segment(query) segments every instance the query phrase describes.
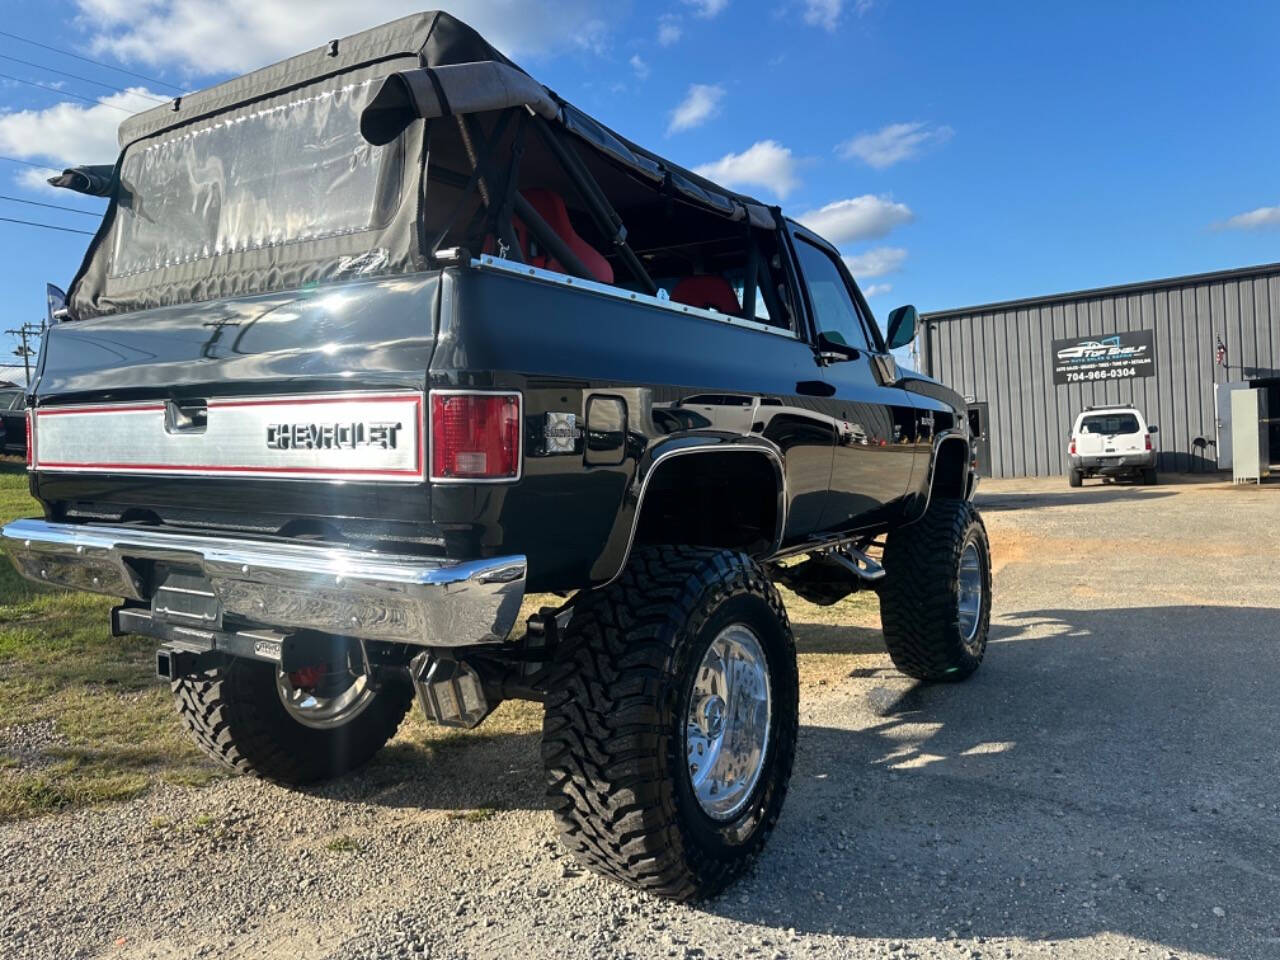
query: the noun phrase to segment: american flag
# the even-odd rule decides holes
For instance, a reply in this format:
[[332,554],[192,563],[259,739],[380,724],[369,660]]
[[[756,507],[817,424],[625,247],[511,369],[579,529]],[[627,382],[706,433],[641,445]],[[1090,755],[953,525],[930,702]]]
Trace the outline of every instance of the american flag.
[[1216,362],[1221,366],[1226,368],[1227,352],[1225,345],[1220,337],[1217,337]]

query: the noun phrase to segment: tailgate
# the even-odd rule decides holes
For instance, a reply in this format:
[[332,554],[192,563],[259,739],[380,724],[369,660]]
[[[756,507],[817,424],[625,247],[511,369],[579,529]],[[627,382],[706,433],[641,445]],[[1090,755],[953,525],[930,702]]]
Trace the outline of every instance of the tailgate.
[[[166,513],[212,511],[271,514],[254,525],[272,530],[282,517],[425,516],[424,469],[426,441],[423,411],[425,380],[433,345],[433,314],[438,274],[328,285],[301,292],[211,302],[63,323],[48,331],[36,393],[34,466],[40,497],[87,516],[109,517],[148,507],[163,521]],[[417,491],[413,500],[376,492],[389,487]]]
[[1077,437],[1077,453],[1086,456],[1120,456],[1145,452],[1144,435],[1127,433],[1116,434],[1082,433]]

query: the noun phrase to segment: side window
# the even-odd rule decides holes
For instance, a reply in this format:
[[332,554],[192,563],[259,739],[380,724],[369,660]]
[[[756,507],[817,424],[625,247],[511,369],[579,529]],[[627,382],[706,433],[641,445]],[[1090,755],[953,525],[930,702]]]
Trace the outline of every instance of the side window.
[[797,238],[797,253],[815,314],[819,330],[830,338],[859,349],[871,349],[858,309],[836,264],[827,252],[801,238]]

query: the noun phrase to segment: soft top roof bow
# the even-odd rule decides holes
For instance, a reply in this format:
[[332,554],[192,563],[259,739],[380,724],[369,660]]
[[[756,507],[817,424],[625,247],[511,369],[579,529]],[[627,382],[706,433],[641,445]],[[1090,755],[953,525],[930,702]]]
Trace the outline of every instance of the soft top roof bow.
[[360,122],[361,135],[371,144],[379,146],[392,142],[416,118],[430,119],[457,114],[467,114],[525,106],[547,119],[557,118],[560,108],[545,87],[515,67],[495,60],[395,72],[388,76],[363,112]]

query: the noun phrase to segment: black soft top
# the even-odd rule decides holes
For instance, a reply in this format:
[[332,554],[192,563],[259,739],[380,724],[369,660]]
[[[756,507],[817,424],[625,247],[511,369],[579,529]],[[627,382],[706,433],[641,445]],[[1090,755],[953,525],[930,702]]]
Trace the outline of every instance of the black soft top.
[[[311,286],[317,283],[422,270],[433,263],[423,218],[431,123],[435,118],[454,118],[461,127],[470,127],[471,114],[518,116],[528,110],[540,128],[555,129],[637,183],[652,185],[654,195],[678,199],[717,218],[772,232],[783,222],[777,210],[720,186],[629,141],[570,104],[525,73],[466,24],[445,12],[424,12],[381,25],[130,117],[119,127],[120,156],[110,176],[100,170],[111,204],[70,289],[68,305],[74,319]],[[376,93],[361,110],[355,135],[397,159],[383,166],[378,197],[392,198],[367,228],[347,229],[286,241],[227,242],[214,248],[182,249],[163,236],[163,221],[149,216],[146,194],[138,195],[127,180],[129,162],[145,170],[148,150],[175,159],[189,131],[194,137],[257,112],[267,114],[303,91],[348,89],[357,84],[373,84]],[[220,164],[211,172],[186,164],[177,173],[201,204],[221,201]],[[111,242],[117,224],[153,230],[146,258],[114,262],[113,245],[129,251],[128,241]],[[627,262],[636,265],[620,222],[603,232]],[[234,152],[253,146],[232,144],[226,148]],[[653,287],[646,275],[640,289]]]
[[[362,67],[387,63],[387,73],[418,68],[435,69],[463,64],[500,66],[530,76],[462,21],[442,11],[429,11],[411,15],[329,43],[321,47],[151,109],[125,120],[118,129],[121,147],[220,112]],[[777,224],[764,203],[721,186],[635,144],[566,101],[545,86],[533,81],[553,109],[543,112],[591,146],[656,184],[666,180],[684,196],[734,219],[749,217],[755,226],[772,230]],[[452,103],[454,112],[466,112],[466,103]]]

